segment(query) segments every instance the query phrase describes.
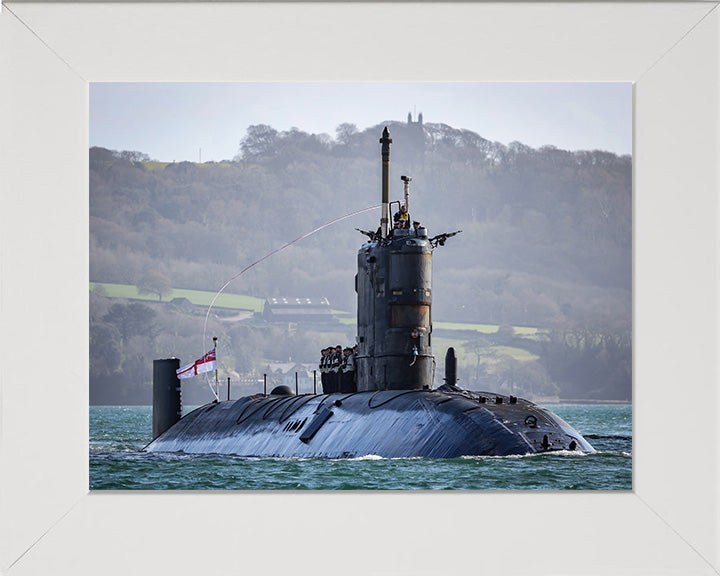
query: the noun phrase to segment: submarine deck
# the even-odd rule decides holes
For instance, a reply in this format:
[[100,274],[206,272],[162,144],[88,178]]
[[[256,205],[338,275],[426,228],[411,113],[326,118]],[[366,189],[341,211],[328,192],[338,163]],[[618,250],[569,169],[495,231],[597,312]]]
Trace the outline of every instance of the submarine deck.
[[147,446],[145,451],[199,454],[224,454],[248,457],[313,458],[351,458],[373,455],[389,458],[410,457],[449,458],[472,455],[510,455],[562,450],[594,451],[581,435],[556,415],[527,400],[488,393],[448,390],[394,390],[340,394],[274,396],[257,395],[205,405],[188,414]]

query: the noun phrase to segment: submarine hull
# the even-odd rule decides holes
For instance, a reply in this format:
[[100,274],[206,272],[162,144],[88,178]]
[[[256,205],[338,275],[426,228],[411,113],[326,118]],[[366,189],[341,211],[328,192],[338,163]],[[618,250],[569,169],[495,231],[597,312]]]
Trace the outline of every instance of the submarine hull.
[[145,451],[197,454],[224,454],[244,457],[313,458],[343,459],[374,455],[386,458],[418,457],[449,458],[478,455],[499,456],[530,454],[561,450],[595,451],[582,436],[556,415],[526,400],[469,391],[388,390],[347,394],[274,396],[259,395],[205,405],[187,415],[147,446]]

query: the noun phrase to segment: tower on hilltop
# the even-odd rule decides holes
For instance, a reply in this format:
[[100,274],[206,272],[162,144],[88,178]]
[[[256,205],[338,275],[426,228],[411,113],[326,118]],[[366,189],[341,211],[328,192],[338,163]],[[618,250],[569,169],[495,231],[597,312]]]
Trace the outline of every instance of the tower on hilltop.
[[417,120],[413,121],[411,112],[409,112],[407,117],[407,121],[408,125],[415,125],[421,127],[422,127],[423,123],[423,115],[421,111],[417,116]]

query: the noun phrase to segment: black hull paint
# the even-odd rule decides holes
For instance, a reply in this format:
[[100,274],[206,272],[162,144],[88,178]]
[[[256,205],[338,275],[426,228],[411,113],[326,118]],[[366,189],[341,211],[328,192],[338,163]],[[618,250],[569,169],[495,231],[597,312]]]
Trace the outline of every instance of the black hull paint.
[[391,390],[349,394],[273,396],[260,395],[205,405],[190,413],[145,448],[149,452],[167,452],[197,454],[225,454],[245,457],[312,458],[342,459],[374,455],[387,458],[417,457],[444,458],[478,455],[502,456],[528,454],[559,450],[594,451],[588,442],[569,425],[550,412],[526,400],[518,399],[511,403],[511,397],[456,390]]

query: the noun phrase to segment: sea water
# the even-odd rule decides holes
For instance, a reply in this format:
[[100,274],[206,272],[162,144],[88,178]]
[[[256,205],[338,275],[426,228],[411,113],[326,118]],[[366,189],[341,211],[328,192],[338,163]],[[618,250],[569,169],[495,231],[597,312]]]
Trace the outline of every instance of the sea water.
[[386,459],[371,455],[348,460],[242,458],[228,456],[143,453],[142,449],[152,440],[152,408],[148,406],[90,407],[89,450],[90,490],[632,490],[632,410],[630,405],[555,405],[547,407],[582,434],[596,449],[597,453],[560,452],[523,456],[497,457],[474,456],[451,459],[408,458]]

